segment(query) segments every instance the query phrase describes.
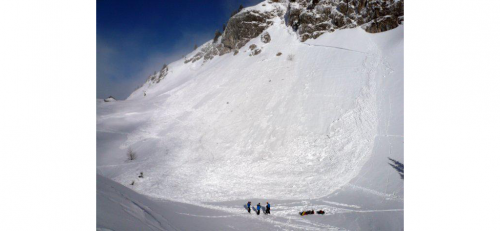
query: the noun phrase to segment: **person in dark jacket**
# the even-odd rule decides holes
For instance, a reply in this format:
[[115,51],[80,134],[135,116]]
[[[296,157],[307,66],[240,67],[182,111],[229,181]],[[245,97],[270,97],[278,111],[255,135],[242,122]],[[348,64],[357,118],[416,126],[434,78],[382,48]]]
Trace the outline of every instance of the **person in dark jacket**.
[[257,208],[257,216],[258,214],[259,216],[261,207],[260,203],[258,203]]
[[270,214],[270,205],[267,201],[266,204],[267,202],[266,209],[266,214]]
[[307,210],[309,211],[304,211],[300,213],[301,216],[314,214],[314,210]]
[[248,213],[251,213],[251,203],[250,200],[247,204]]

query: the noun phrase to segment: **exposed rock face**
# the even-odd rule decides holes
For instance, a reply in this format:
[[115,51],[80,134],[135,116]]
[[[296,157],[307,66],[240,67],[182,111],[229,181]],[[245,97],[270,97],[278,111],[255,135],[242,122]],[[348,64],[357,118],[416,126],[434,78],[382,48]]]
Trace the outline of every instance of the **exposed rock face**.
[[[285,24],[296,32],[300,41],[304,42],[309,39],[315,39],[326,33],[341,29],[359,27],[370,33],[380,33],[398,27],[404,20],[404,0],[285,0],[269,0],[265,3],[258,6],[240,9],[232,15],[224,29],[222,34],[216,32],[214,39],[207,42],[200,47],[197,52],[186,57],[184,63],[201,61],[205,62],[219,56],[229,53],[238,54],[240,48],[246,45],[250,40],[259,36],[262,43],[271,43],[271,35],[265,30],[271,26],[277,17]],[[162,69],[150,76],[145,84],[157,84],[166,77],[169,72],[168,66],[164,65]],[[250,47],[249,56],[259,55],[263,50],[253,43]],[[294,61],[294,55],[288,53],[287,60]],[[278,52],[275,56],[281,56],[282,52]]]
[[158,77],[157,83],[161,81],[161,80],[165,78],[165,77],[168,73],[168,67],[165,63],[161,70]]
[[279,17],[286,22],[287,26],[291,26],[297,33],[301,41],[305,41],[309,39],[315,39],[327,32],[332,32],[337,29],[353,28],[359,26],[371,33],[383,32],[397,27],[404,19],[404,0],[397,1],[393,0],[296,0],[294,1],[268,1],[265,5],[269,4],[272,10],[257,10],[253,7],[244,9],[230,18],[224,31],[221,36],[216,36],[213,43],[206,43],[198,53],[191,57],[185,60],[185,63],[191,62],[195,62],[203,58],[204,62],[218,55],[222,55],[241,48],[250,40],[261,35],[261,42],[268,43],[271,41],[271,36],[265,30],[273,23],[272,18]]
[[386,31],[395,28],[401,23],[400,19],[395,16],[391,15],[388,15],[383,17],[375,19],[370,23],[362,27],[364,29],[368,32],[371,33],[376,33]]
[[[271,10],[263,11],[256,10],[251,7],[243,10],[232,16],[229,20],[222,35],[216,38],[213,43],[208,43],[204,44],[200,52],[197,53],[193,56],[185,60],[185,63],[195,62],[203,58],[204,61],[209,60],[218,55],[223,55],[232,51],[235,56],[238,53],[235,51],[244,46],[250,40],[258,36],[273,23],[272,19],[276,17],[283,17],[285,9],[284,3],[275,2],[277,3],[268,3],[272,5]],[[267,33],[262,35],[262,41],[270,42],[272,37]]]
[[298,34],[302,42],[310,38],[316,38],[326,32],[331,32],[337,29],[354,28],[360,26],[368,32],[373,33],[381,32],[395,28],[404,20],[404,0],[397,1],[393,0],[300,0],[290,1],[286,15],[287,26],[291,26]]
[[[227,54],[233,50],[237,50],[245,45],[250,40],[258,36],[273,23],[268,20],[277,16],[279,11],[262,12],[249,10],[251,11],[242,11],[231,17],[228,22],[223,34],[219,37],[216,37],[213,43],[207,43],[202,47],[201,51],[197,53],[193,56],[185,60],[185,63],[195,62],[203,58],[204,61],[210,60],[216,56]],[[237,55],[236,51],[232,54]]]
[[235,15],[229,21],[225,30],[221,41],[224,46],[233,49],[238,49],[245,45],[248,41],[256,37],[272,24],[272,21],[267,21],[275,16],[273,13],[269,12],[264,13],[256,11],[246,11]]
[[220,37],[217,42],[214,43],[211,41],[203,45],[200,52],[197,53],[193,56],[192,57],[185,60],[184,63],[195,62],[203,58],[204,61],[210,60],[216,56],[225,54],[231,52],[230,48],[226,47],[221,43],[220,42]]
[[[340,29],[360,27],[370,33],[377,33],[392,29],[400,25],[404,20],[404,0],[287,0],[269,0],[259,6],[240,9],[230,18],[222,34],[216,33],[214,40],[206,43],[201,47],[200,51],[186,59],[184,63],[195,62],[203,58],[203,62],[228,53],[233,52],[233,55],[237,55],[240,48],[244,46],[252,39],[260,35],[263,43],[271,43],[271,36],[265,30],[273,24],[273,18],[278,17],[298,34],[300,40],[305,41],[309,39],[315,39],[325,33]],[[149,77],[150,83],[158,83],[165,77],[168,72],[168,67]],[[250,56],[259,54],[261,50],[253,46]]]
[[156,71],[153,75],[149,76],[148,81],[152,83],[159,83],[162,79],[166,78],[165,77],[168,73],[168,67],[165,63],[164,65],[159,73],[157,72]]
[[269,43],[271,41],[271,37],[269,33],[266,31],[261,35],[261,41],[264,43]]

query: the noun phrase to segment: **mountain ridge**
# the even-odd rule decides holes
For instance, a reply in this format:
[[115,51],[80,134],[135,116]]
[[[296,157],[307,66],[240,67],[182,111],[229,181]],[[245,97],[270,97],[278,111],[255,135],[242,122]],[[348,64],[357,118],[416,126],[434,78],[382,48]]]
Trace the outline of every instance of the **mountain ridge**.
[[[404,0],[319,0],[310,1],[306,0],[267,0],[253,6],[241,9],[229,18],[227,25],[221,35],[216,34],[214,41],[210,40],[183,58],[185,63],[193,63],[199,60],[205,61],[230,53],[237,54],[241,48],[250,40],[259,36],[274,23],[283,23],[288,27],[292,28],[300,41],[304,42],[310,39],[316,39],[325,33],[331,33],[338,30],[360,27],[370,33],[378,33],[393,29],[401,25],[404,20]],[[149,76],[146,83],[159,83],[166,75],[165,64],[160,71]]]

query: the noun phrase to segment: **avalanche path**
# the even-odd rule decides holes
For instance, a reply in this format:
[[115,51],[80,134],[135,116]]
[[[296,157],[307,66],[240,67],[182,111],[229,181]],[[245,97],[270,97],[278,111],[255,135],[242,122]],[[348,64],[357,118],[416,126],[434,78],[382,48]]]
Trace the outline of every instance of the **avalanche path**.
[[[260,220],[273,225],[268,229],[313,230],[362,230],[367,229],[400,230],[403,226],[404,185],[398,174],[388,163],[388,157],[403,162],[403,42],[404,26],[378,34],[370,34],[359,28],[341,30],[325,34],[305,44],[299,42],[293,32],[276,18],[276,22],[266,30],[272,38],[271,43],[263,43],[259,37],[249,41],[237,55],[227,54],[204,62],[186,63],[182,60],[169,64],[169,75],[158,84],[145,84],[124,101],[108,102],[97,100],[97,172],[155,201],[160,199],[166,208],[173,202],[216,211],[217,215],[182,212],[179,216],[213,219],[248,217],[242,206],[248,200],[264,203],[269,200],[273,205],[272,216],[251,216],[252,220]],[[150,212],[142,218],[152,230],[170,230],[159,214]],[[299,217],[298,212],[309,208],[322,209],[328,213],[322,216]],[[126,162],[125,152],[129,147],[138,153],[138,159]],[[124,211],[148,211],[145,207],[128,205]],[[263,51],[258,55],[252,55],[249,46],[255,44]],[[140,172],[144,172],[144,178],[137,178]]]

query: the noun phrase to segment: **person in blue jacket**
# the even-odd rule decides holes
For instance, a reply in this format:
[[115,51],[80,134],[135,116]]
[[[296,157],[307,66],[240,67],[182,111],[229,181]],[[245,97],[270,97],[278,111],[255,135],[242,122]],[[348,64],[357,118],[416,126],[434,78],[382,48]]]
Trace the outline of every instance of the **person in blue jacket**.
[[265,202],[267,203],[266,208],[266,212],[264,213],[269,214],[270,214],[270,206],[269,202]]
[[257,208],[257,215],[261,214],[260,213],[260,209],[261,207],[260,203],[258,203]]
[[247,204],[248,213],[251,213],[251,203],[250,200]]

